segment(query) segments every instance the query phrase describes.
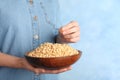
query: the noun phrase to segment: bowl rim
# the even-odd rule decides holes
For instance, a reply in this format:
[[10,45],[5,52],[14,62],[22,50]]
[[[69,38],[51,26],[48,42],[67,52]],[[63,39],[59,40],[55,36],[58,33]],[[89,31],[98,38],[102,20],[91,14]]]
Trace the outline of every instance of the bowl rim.
[[50,59],[61,58],[72,57],[73,56],[80,55],[81,56],[82,55],[82,51],[80,50],[76,50],[80,53],[68,56],[55,57],[34,57],[26,55],[30,53],[28,52],[23,56],[27,57],[39,59]]

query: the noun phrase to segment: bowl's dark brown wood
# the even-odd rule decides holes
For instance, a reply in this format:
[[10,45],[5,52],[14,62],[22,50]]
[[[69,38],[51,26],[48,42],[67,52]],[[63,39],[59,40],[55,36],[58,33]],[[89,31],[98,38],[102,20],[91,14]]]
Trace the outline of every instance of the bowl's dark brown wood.
[[27,56],[28,52],[25,56],[25,57],[30,64],[35,67],[41,67],[54,69],[63,68],[71,65],[75,63],[81,56],[82,52],[81,51],[77,51],[79,52],[79,54],[70,56],[62,57],[48,58],[40,58]]

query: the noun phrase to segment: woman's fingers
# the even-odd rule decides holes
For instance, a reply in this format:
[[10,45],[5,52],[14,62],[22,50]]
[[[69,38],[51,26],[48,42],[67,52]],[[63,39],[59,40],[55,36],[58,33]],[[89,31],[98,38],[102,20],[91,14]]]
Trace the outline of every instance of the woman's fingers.
[[52,70],[46,70],[46,73],[51,74],[56,74],[64,72],[70,70],[69,68],[62,68],[64,69]]
[[80,39],[80,37],[75,37],[77,38],[72,38],[68,39],[68,41],[74,43],[79,41]]
[[80,32],[79,31],[69,34],[63,36],[64,38],[69,39],[75,38],[80,36]]
[[41,68],[34,68],[34,73],[37,75],[45,73],[45,69]]
[[79,26],[78,23],[79,22],[73,21],[72,21],[63,27],[62,28],[63,32],[65,30],[67,30],[73,27],[74,26]]
[[80,40],[80,37],[77,37],[73,38],[67,38],[63,41],[65,42],[69,42],[74,43]]
[[79,26],[74,26],[70,28],[65,30],[62,30],[62,32],[59,32],[63,35],[67,35],[73,33],[81,31],[80,30]]
[[71,69],[71,67],[66,67],[68,68],[65,68],[53,70],[41,68],[35,68],[34,70],[35,74],[39,75],[40,74],[56,74],[61,73],[67,71]]

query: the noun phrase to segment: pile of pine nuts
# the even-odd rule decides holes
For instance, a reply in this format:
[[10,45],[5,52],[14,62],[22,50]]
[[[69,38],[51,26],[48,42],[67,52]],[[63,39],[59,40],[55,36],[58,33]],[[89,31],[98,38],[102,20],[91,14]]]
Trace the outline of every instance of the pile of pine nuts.
[[34,50],[30,52],[29,52],[28,56],[37,57],[45,58],[54,57],[61,57],[74,55],[79,53],[78,50],[77,50],[73,48],[69,45],[67,44],[53,43],[45,42],[47,43],[42,44]]

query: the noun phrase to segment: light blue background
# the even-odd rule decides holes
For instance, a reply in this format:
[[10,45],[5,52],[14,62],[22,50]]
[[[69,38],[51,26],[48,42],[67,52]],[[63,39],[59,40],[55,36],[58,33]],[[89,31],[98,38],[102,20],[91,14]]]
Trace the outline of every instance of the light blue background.
[[78,62],[73,65],[73,69],[71,71],[60,74],[60,80],[120,80],[120,0],[60,0],[60,6],[62,14],[62,24],[65,24],[72,20],[77,20],[79,23],[81,27],[81,38],[80,42],[79,42],[72,46],[74,47],[81,50],[83,53],[82,57],[81,58]]

